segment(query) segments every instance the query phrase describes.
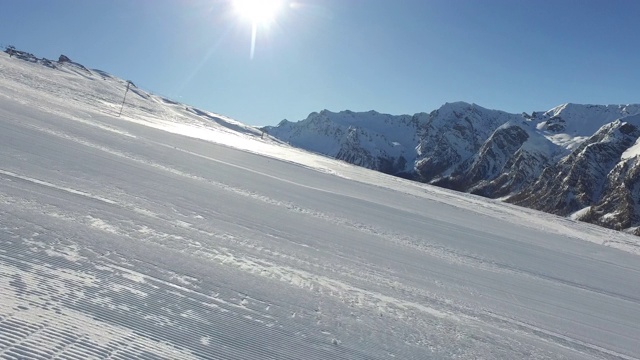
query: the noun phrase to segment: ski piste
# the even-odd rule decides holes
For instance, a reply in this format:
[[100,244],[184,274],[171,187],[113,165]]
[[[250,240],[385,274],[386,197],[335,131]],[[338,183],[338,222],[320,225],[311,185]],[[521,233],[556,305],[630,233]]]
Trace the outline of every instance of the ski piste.
[[490,200],[403,180],[295,149],[237,121],[137,89],[128,93],[121,117],[117,117],[128,82],[103,72],[54,62],[55,68],[0,54],[0,358],[227,359],[423,359],[475,358],[492,359],[637,359],[640,352],[640,270],[638,237]]

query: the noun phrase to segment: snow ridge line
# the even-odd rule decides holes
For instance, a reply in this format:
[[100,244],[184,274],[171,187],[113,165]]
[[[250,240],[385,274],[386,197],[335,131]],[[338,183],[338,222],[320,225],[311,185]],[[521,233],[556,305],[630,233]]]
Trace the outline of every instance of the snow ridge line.
[[106,198],[78,190],[62,186],[55,185],[51,183],[33,178],[25,176],[19,175],[10,171],[0,169],[0,174],[14,179],[17,179],[32,183],[67,192],[76,195],[78,195],[100,201],[104,203],[112,205],[116,204],[116,202]]

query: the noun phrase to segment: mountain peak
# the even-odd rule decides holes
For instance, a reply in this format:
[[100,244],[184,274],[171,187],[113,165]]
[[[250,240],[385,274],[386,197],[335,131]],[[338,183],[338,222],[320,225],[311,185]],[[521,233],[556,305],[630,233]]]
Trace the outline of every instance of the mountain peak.
[[550,117],[558,116],[569,117],[588,117],[592,119],[598,117],[606,119],[609,122],[624,116],[640,113],[640,104],[629,104],[623,105],[619,104],[601,105],[586,104],[564,103],[553,108],[545,112],[544,114]]
[[461,101],[456,101],[458,102],[447,102],[441,106],[438,110],[440,112],[451,112],[456,111],[460,112],[465,111],[469,111],[476,105],[474,104],[469,103]]

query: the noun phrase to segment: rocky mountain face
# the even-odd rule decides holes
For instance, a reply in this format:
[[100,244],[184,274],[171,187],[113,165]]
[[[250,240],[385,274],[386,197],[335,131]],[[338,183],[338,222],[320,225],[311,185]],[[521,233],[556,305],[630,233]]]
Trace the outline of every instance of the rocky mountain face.
[[608,176],[603,191],[603,195],[600,201],[589,207],[578,219],[618,230],[631,229],[635,235],[640,235],[640,228],[637,226],[640,221],[640,215],[637,210],[640,206],[640,158],[636,156],[621,162],[615,166]]
[[418,158],[414,167],[418,179],[425,182],[436,182],[448,177],[459,169],[462,165],[482,148],[484,142],[498,127],[507,122],[520,120],[520,116],[498,111],[488,110],[474,104],[460,103],[447,103],[439,109],[430,113],[420,135],[420,140],[416,147]]
[[421,113],[412,116],[406,115],[394,116],[373,111],[362,113],[347,111],[336,113],[324,110],[319,113],[315,112],[310,114],[307,119],[296,123],[283,120],[277,127],[266,127],[264,130],[273,136],[292,145],[348,162],[357,165],[395,175],[411,174],[416,160],[415,144],[420,140],[419,134],[428,114]]
[[398,116],[369,112],[358,113],[347,111],[336,113],[324,110],[298,122],[283,121],[277,126],[263,129],[269,134],[292,145],[375,170],[452,189],[504,200],[508,202],[621,230],[640,233],[640,141],[640,105],[592,105],[564,104],[545,112],[512,114],[462,102],[446,104],[433,112]]
[[[618,120],[605,125],[568,155],[564,157],[557,163],[546,168],[535,182],[508,200],[513,203],[561,215],[568,215],[584,208],[598,203],[602,196],[608,175],[620,161],[622,153],[635,143],[640,135],[640,129],[631,122]],[[640,116],[635,118],[640,121]]]

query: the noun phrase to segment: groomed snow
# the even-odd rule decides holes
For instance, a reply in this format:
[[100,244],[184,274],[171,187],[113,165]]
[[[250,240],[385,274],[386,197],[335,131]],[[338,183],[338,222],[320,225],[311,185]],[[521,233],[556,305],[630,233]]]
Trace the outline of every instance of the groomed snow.
[[639,359],[640,349],[640,247],[637,237],[481,198],[398,179],[288,147],[230,119],[177,104],[139,90],[129,94],[123,116],[116,118],[126,83],[100,72],[84,73],[71,68],[52,69],[6,56],[0,53],[0,358],[81,359],[472,359]]

